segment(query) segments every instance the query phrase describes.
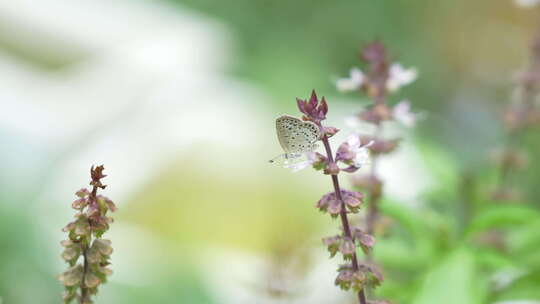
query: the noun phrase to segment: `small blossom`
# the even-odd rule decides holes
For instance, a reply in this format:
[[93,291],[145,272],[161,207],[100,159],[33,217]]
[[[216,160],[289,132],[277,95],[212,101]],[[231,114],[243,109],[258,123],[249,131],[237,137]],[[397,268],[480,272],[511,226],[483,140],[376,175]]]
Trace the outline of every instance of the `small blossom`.
[[354,171],[353,168],[357,169],[369,163],[369,152],[368,148],[373,144],[373,140],[363,145],[358,135],[350,135],[347,139],[338,149],[336,155],[336,160],[344,163],[353,167],[344,170],[347,172]]
[[418,73],[416,68],[412,68],[406,69],[399,63],[395,63],[390,66],[389,72],[389,76],[387,80],[386,87],[390,92],[394,92],[398,90],[403,86],[405,86],[413,82],[417,79]]
[[353,177],[351,181],[354,186],[368,191],[372,197],[379,198],[382,193],[382,182],[380,179],[373,175],[369,175],[365,176],[353,176]]
[[314,89],[309,100],[304,100],[297,98],[297,105],[299,109],[304,115],[303,119],[306,120],[311,121],[319,125],[322,120],[326,119],[326,115],[328,111],[327,103],[324,97],[319,101],[315,91]]
[[89,288],[93,288],[97,286],[102,282],[100,280],[94,273],[90,272],[85,276],[85,278],[84,283],[85,281],[85,286]]
[[363,272],[359,271],[355,271],[351,264],[346,264],[342,265],[338,268],[338,276],[336,277],[335,284],[344,290],[348,290],[352,288],[357,291],[363,290],[364,281],[367,279]]
[[339,173],[340,169],[336,163],[337,162],[329,162],[325,169],[324,170],[324,174],[331,175],[336,175]]
[[72,203],[72,208],[75,209],[81,209],[85,207],[88,203],[88,200],[85,198],[81,198],[76,200]]
[[375,287],[380,285],[384,279],[384,278],[381,272],[377,266],[371,264],[363,263],[359,265],[359,271],[365,274],[366,280],[365,284],[371,286],[371,287]]
[[401,139],[383,140],[385,139],[376,138],[372,136],[360,136],[360,139],[363,144],[366,144],[370,142],[374,142],[370,145],[366,147],[373,153],[378,154],[386,154],[394,151],[397,147],[400,140]]
[[70,261],[78,258],[80,254],[80,247],[79,247],[71,246],[73,247],[69,247],[64,250],[61,256],[65,261]]
[[369,254],[368,253],[375,244],[375,238],[371,235],[366,233],[361,229],[357,227],[355,228],[354,228],[352,233],[354,238],[362,249],[365,254]]
[[72,286],[76,285],[80,283],[83,277],[83,269],[82,265],[78,264],[70,268],[65,272],[61,274],[58,278],[65,286]]
[[324,169],[326,166],[326,158],[321,154],[317,152],[304,152],[305,159],[301,161],[291,162],[285,162],[283,165],[284,168],[291,169],[294,173],[302,170],[311,166],[312,166],[316,169]]
[[370,109],[362,112],[359,114],[359,118],[364,121],[366,121],[374,124],[378,124],[382,121],[389,120],[392,118],[392,110],[385,104],[379,103]]
[[101,239],[99,238],[94,240],[92,247],[95,247],[101,254],[106,256],[111,255],[113,250],[111,246],[112,242],[111,241],[106,239]]
[[[342,210],[342,203],[337,198],[334,192],[331,192],[324,195],[319,201],[316,206],[318,208],[322,211],[330,213],[333,216],[337,216]],[[358,212],[360,206],[363,202],[363,194],[358,192],[341,189],[341,197],[345,205],[350,211],[354,213]]]
[[88,189],[84,188],[81,189],[76,192],[76,194],[79,198],[83,198],[89,195],[90,193]]
[[323,135],[325,135],[329,138],[333,136],[340,131],[338,130],[340,129],[333,127],[323,127],[322,130]]
[[410,103],[408,100],[403,100],[393,107],[392,111],[392,115],[394,119],[405,126],[410,128],[414,127],[417,121],[417,114],[411,112],[410,109],[411,108]]
[[316,205],[316,207],[320,209],[322,212],[326,212],[330,213],[334,218],[336,216],[341,212],[342,208],[342,203],[337,199],[335,193],[331,192],[326,194],[320,199]]
[[331,237],[323,238],[323,244],[327,246],[329,253],[330,251],[331,257],[334,257],[339,250],[340,245],[342,240],[342,237],[339,235],[338,235]]
[[383,44],[379,41],[374,41],[365,46],[362,50],[361,54],[361,59],[371,64],[377,64],[386,61],[387,53],[385,48]]
[[514,0],[514,1],[517,5],[525,8],[529,8],[538,5],[540,2],[540,0]]
[[350,71],[350,76],[347,78],[341,78],[336,81],[336,86],[339,92],[346,92],[355,91],[360,89],[364,83],[365,79],[363,72],[359,69],[355,67],[353,67]]
[[344,201],[344,202],[349,208],[351,212],[355,213],[359,210],[358,209],[363,202],[364,195],[363,194],[359,192],[346,190],[342,190],[342,197]]
[[344,237],[341,242],[340,247],[339,245],[339,250],[346,260],[352,258],[352,256],[356,251],[356,247],[352,239],[347,237]]

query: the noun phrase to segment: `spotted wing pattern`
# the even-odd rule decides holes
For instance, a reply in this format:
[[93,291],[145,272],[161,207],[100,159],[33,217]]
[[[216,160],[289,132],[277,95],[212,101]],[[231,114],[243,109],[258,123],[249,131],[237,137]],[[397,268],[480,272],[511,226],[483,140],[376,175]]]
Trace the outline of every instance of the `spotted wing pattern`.
[[318,126],[311,122],[305,122],[297,118],[285,115],[276,119],[276,129],[279,142],[281,146],[286,154],[295,154],[313,151],[316,147],[315,143],[319,138],[320,134],[320,130]]

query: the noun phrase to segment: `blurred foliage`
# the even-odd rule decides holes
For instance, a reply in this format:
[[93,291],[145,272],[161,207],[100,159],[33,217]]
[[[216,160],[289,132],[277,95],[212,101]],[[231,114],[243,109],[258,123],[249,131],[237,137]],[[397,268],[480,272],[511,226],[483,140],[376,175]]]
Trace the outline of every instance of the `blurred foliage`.
[[[375,38],[381,39],[401,63],[419,68],[420,77],[417,83],[404,89],[392,103],[403,97],[410,97],[415,109],[428,111],[427,117],[420,125],[415,143],[437,186],[423,194],[421,206],[412,208],[394,199],[386,199],[380,208],[393,222],[389,232],[378,239],[374,259],[382,264],[387,279],[376,294],[398,303],[426,304],[431,303],[492,303],[502,300],[531,299],[540,300],[540,213],[537,206],[540,196],[540,164],[534,161],[540,153],[537,129],[527,132],[518,141],[531,157],[528,167],[511,177],[511,182],[525,190],[523,200],[494,203],[487,194],[497,180],[497,171],[487,161],[489,150],[502,144],[504,136],[497,115],[500,106],[509,100],[512,74],[526,63],[527,44],[534,32],[539,12],[516,10],[511,1],[475,0],[436,1],[430,0],[365,0],[309,1],[243,0],[227,1],[205,0],[163,0],[207,14],[229,27],[237,43],[230,74],[258,85],[274,98],[276,107],[284,107],[313,88],[330,97],[352,100],[352,96],[338,97],[332,80],[346,74],[351,66],[358,65],[357,53],[361,45]],[[193,262],[185,252],[196,255],[208,245],[271,254],[286,261],[288,253],[302,246],[323,252],[318,239],[329,225],[312,207],[319,195],[330,190],[327,181],[313,179],[310,172],[291,176],[288,172],[264,171],[251,162],[237,166],[239,160],[229,155],[215,160],[211,152],[222,151],[220,147],[204,147],[211,154],[196,158],[175,159],[125,204],[117,220],[139,225],[175,246],[168,259],[160,262],[170,268],[157,282],[136,286],[113,280],[97,298],[105,303],[178,303],[214,303],[197,268],[185,265]],[[61,287],[53,276],[60,269],[53,264],[61,259],[48,248],[52,240],[44,237],[34,218],[48,215],[33,213],[36,198],[22,199],[8,187],[1,187],[0,199],[0,295],[5,303],[57,303],[60,298]],[[84,56],[77,53],[50,59],[36,50],[22,52],[18,46],[0,37],[0,48],[34,60],[47,69],[57,69]],[[29,194],[47,187],[48,170],[43,170],[24,193]],[[65,155],[43,157],[43,163],[59,164]],[[502,275],[508,282],[498,287],[493,275]],[[234,159],[234,165],[225,166],[224,158]],[[517,272],[521,274],[513,280],[507,279]]]
[[[339,75],[345,75],[350,67],[358,65],[356,55],[361,45],[375,38],[381,39],[405,66],[414,65],[420,69],[420,81],[401,92],[401,96],[410,97],[416,109],[429,110],[428,118],[422,123],[418,132],[422,140],[417,143],[428,167],[440,186],[426,194],[427,209],[414,209],[400,206],[399,202],[385,202],[382,208],[395,222],[398,227],[376,245],[376,259],[383,262],[390,278],[382,287],[380,294],[399,303],[485,303],[515,297],[539,299],[532,286],[540,283],[535,275],[538,266],[534,252],[539,248],[539,239],[534,234],[539,216],[536,205],[494,204],[487,195],[496,180],[496,171],[487,160],[490,149],[501,146],[504,135],[498,117],[499,107],[508,101],[512,84],[510,75],[526,63],[528,54],[527,45],[534,31],[537,12],[524,12],[514,7],[512,1],[428,1],[307,1],[240,0],[229,2],[206,0],[171,0],[183,6],[193,8],[220,20],[229,27],[238,40],[239,51],[232,67],[233,74],[258,84],[282,103],[290,102],[294,96],[303,96],[307,90],[314,87],[330,96],[334,95],[333,80]],[[527,202],[536,202],[540,197],[540,190],[534,185],[540,182],[540,166],[533,162],[526,170],[513,177],[514,184],[528,185]],[[490,275],[506,268],[525,269],[530,273],[495,293]],[[539,154],[540,144],[535,130],[533,135],[522,137],[522,146],[535,156]],[[503,238],[504,249],[477,241],[491,233]],[[510,30],[513,35],[502,41],[497,33]],[[536,282],[527,285],[525,277]]]

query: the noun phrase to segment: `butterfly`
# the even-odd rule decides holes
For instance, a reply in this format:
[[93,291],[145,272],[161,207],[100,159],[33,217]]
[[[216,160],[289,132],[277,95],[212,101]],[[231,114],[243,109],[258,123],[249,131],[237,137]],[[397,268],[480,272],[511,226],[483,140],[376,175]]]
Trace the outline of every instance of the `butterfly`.
[[284,115],[276,119],[276,130],[278,139],[281,146],[285,153],[274,158],[269,162],[282,164],[288,167],[296,162],[301,161],[307,152],[313,152],[317,147],[316,141],[319,139],[321,133],[319,127],[312,122],[305,122],[297,118],[288,115]]

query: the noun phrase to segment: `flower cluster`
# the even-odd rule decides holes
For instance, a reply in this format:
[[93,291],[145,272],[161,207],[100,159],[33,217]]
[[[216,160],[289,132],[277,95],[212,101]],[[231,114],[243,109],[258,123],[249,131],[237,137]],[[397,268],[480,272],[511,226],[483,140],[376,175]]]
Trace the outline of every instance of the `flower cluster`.
[[[336,83],[337,89],[342,92],[358,91],[364,93],[374,101],[374,105],[369,109],[360,113],[355,116],[356,120],[379,124],[384,121],[394,120],[408,127],[413,127],[416,123],[418,116],[410,111],[410,101],[404,100],[391,107],[386,104],[386,98],[388,94],[397,92],[402,87],[410,84],[416,80],[418,76],[418,71],[414,68],[405,68],[399,63],[390,63],[386,50],[382,43],[376,41],[367,45],[361,52],[361,60],[365,62],[367,66],[365,74],[361,69],[355,67],[351,69],[349,77],[338,79]],[[354,125],[357,121],[353,120],[348,121]]]
[[[350,172],[355,172],[364,165],[368,163],[369,156],[369,152],[368,148],[374,143],[370,141],[363,141],[359,135],[350,135],[347,140],[339,146],[335,159],[330,160],[327,156],[317,152],[309,152],[305,153],[306,159],[300,162],[286,164],[285,167],[293,170],[293,173],[311,166],[318,170],[323,170],[324,173],[330,175],[336,174],[340,171]],[[326,115],[328,111],[328,106],[324,97],[319,101],[315,91],[312,91],[310,98],[305,100],[297,98],[297,105],[300,111],[303,115],[302,119],[306,121],[310,121],[316,124],[321,130],[321,137],[330,138],[340,130],[331,126],[324,126],[320,123],[326,119]]]
[[[61,256],[71,267],[58,277],[65,287],[64,303],[70,303],[75,299],[82,304],[92,303],[91,296],[97,293],[99,285],[106,282],[107,278],[113,272],[108,268],[110,256],[112,252],[111,241],[100,237],[108,230],[112,219],[106,213],[116,211],[116,206],[111,200],[104,196],[96,194],[98,189],[105,189],[106,185],[102,184],[101,179],[105,177],[103,173],[104,166],[91,167],[91,179],[92,192],[85,188],[76,192],[77,199],[72,203],[72,208],[76,210],[75,219],[64,227],[63,231],[68,233],[68,239],[61,241],[64,250]],[[82,263],[78,262],[82,256]]]
[[[374,242],[373,234],[379,218],[379,203],[383,193],[383,182],[376,171],[379,156],[394,152],[400,143],[400,138],[383,138],[383,123],[393,121],[407,127],[413,127],[417,123],[419,116],[411,111],[411,105],[409,100],[403,100],[392,106],[388,102],[391,95],[417,79],[418,73],[415,68],[405,68],[402,64],[390,61],[385,47],[381,42],[375,41],[365,46],[360,53],[360,59],[366,64],[363,70],[356,67],[352,68],[349,77],[337,80],[336,84],[338,91],[344,92],[355,91],[365,95],[373,101],[370,105],[347,121],[348,125],[359,126],[367,123],[376,126],[373,134],[356,135],[349,144],[367,148],[372,156],[372,164],[370,173],[366,175],[353,177],[352,182],[354,186],[368,193],[366,221],[365,229],[354,228],[352,234],[371,261],[371,255],[370,249]],[[361,282],[360,286],[364,286],[365,282],[369,285],[377,286],[382,279],[379,271],[372,266],[363,266],[359,265],[359,269],[368,269],[372,276],[364,277],[351,274],[350,264],[342,267],[336,283],[343,288],[355,287]],[[337,209],[330,196],[319,201],[318,207],[334,216]],[[331,254],[346,248],[341,246],[344,240],[340,239],[327,240]],[[341,152],[341,146],[338,152],[338,159],[346,158],[353,165],[352,156]]]
[[308,153],[308,159],[301,164],[296,164],[295,169],[311,166],[317,170],[322,170],[324,174],[331,176],[334,190],[324,195],[315,206],[322,212],[328,214],[333,218],[339,217],[341,221],[341,233],[331,237],[324,238],[323,242],[333,258],[339,252],[348,264],[339,267],[335,284],[346,290],[351,289],[355,290],[358,295],[359,303],[364,304],[368,303],[364,291],[365,287],[376,287],[382,280],[382,276],[375,266],[359,264],[357,256],[357,247],[361,248],[363,252],[368,253],[375,244],[375,239],[359,227],[351,227],[348,218],[350,214],[358,213],[363,203],[364,195],[359,192],[342,189],[339,184],[338,175],[342,172],[355,172],[367,162],[370,148],[376,143],[369,140],[364,139],[358,135],[352,135],[338,147],[337,152],[333,154],[329,139],[339,131],[336,127],[322,125],[328,112],[328,104],[324,97],[320,101],[314,90],[308,100],[297,99],[298,108],[303,115],[303,120],[315,123],[321,130],[320,140],[324,146],[326,155],[316,152]]
[[351,288],[355,290],[362,290],[366,286],[379,286],[383,279],[382,275],[379,270],[375,267],[371,265],[362,262],[359,266],[360,271],[356,271],[351,264],[345,264],[341,265],[338,269],[338,275],[334,283],[344,290],[347,290]]
[[515,201],[520,198],[519,191],[511,185],[510,180],[512,173],[526,167],[527,155],[520,147],[519,143],[522,136],[529,130],[540,125],[540,35],[538,35],[532,44],[531,49],[530,62],[528,67],[517,75],[516,80],[516,86],[511,101],[503,112],[501,119],[508,135],[506,145],[494,152],[491,159],[498,169],[499,173],[499,178],[496,187],[492,192],[491,197],[497,201]]
[[363,202],[363,194],[358,192],[346,190],[341,190],[341,195],[339,200],[335,192],[330,192],[324,195],[318,202],[316,206],[320,211],[324,212],[328,212],[331,216],[336,217],[340,214],[344,207],[353,213],[357,213],[360,207]]
[[415,68],[406,69],[399,63],[392,63],[388,58],[386,49],[381,42],[375,41],[365,46],[360,53],[360,58],[365,64],[365,72],[356,67],[352,69],[349,78],[339,79],[336,84],[339,91],[357,91],[372,99],[373,103],[347,121],[348,124],[354,127],[367,123],[375,126],[375,133],[357,136],[361,146],[366,144],[371,153],[373,165],[370,175],[353,178],[353,184],[360,189],[367,191],[370,199],[368,207],[367,222],[367,233],[373,233],[376,219],[378,218],[378,209],[377,205],[382,195],[383,189],[383,181],[377,177],[376,166],[380,155],[394,152],[400,143],[400,139],[396,138],[387,139],[382,137],[383,131],[383,122],[393,121],[408,127],[414,127],[419,117],[418,114],[411,112],[411,105],[409,100],[403,100],[393,106],[389,105],[388,100],[391,94],[396,92],[402,87],[410,84],[416,80],[418,73]]

